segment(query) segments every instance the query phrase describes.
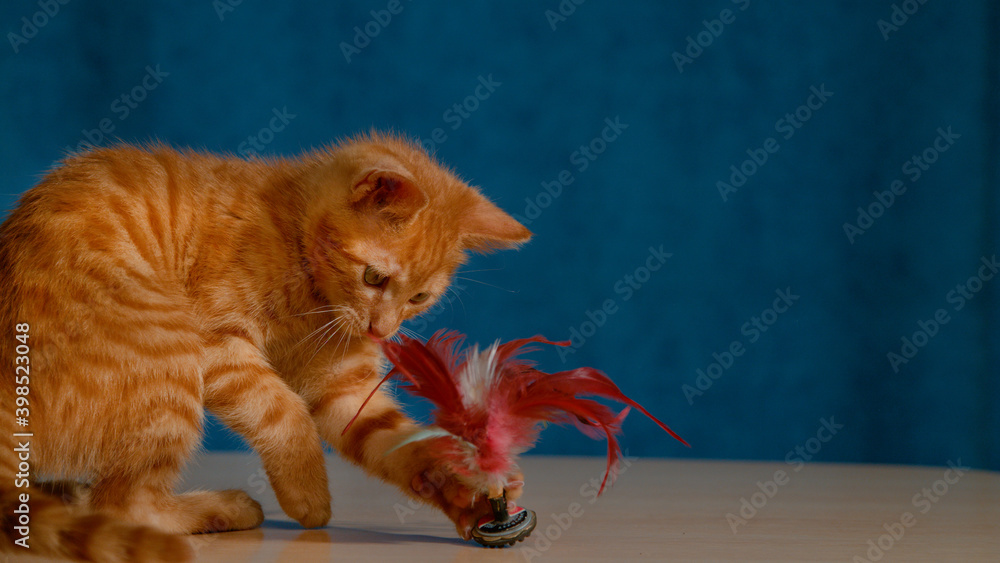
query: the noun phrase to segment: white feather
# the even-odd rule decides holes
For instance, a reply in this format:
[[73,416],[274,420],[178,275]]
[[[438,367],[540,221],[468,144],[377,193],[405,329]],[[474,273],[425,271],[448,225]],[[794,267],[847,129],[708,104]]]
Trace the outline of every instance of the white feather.
[[445,430],[435,426],[420,428],[409,435],[391,448],[385,451],[383,455],[387,455],[400,448],[406,445],[414,442],[438,437],[449,436],[461,442],[465,441]]
[[488,391],[494,383],[497,375],[496,355],[499,344],[499,339],[481,353],[477,345],[468,351],[467,359],[463,370],[459,375],[458,380],[462,396],[463,405],[467,408],[478,407],[486,408],[485,400],[488,395]]

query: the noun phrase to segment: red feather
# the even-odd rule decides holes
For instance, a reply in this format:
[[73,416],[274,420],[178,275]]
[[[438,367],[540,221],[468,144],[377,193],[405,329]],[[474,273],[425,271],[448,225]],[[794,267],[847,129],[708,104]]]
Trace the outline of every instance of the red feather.
[[462,334],[440,330],[425,343],[403,336],[400,343],[381,341],[383,352],[395,366],[378,384],[345,428],[345,433],[380,386],[391,377],[398,377],[408,391],[433,403],[435,424],[460,440],[453,441],[440,452],[456,469],[471,477],[485,473],[483,486],[500,484],[515,464],[517,456],[533,446],[541,429],[540,421],[574,425],[585,434],[596,439],[604,437],[608,440],[608,464],[599,494],[615,470],[622,453],[615,435],[621,434],[621,423],[630,411],[628,406],[619,413],[587,396],[611,399],[638,409],[674,438],[687,445],[683,439],[639,404],[628,397],[602,372],[586,367],[549,374],[536,369],[533,364],[517,357],[537,349],[528,346],[535,343],[568,346],[570,342],[553,342],[539,336],[495,344],[480,352],[477,347],[460,352]]

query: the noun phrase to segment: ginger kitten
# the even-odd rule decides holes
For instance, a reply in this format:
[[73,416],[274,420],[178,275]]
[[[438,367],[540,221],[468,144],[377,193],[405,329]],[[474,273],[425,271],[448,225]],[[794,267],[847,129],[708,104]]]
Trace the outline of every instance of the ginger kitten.
[[[19,550],[16,510],[25,494],[30,498],[30,553],[97,561],[186,560],[194,556],[182,534],[254,528],[264,520],[260,505],[241,490],[176,494],[173,489],[183,465],[200,443],[205,408],[243,436],[260,456],[282,510],[305,527],[325,526],[331,514],[321,440],[367,471],[444,510],[464,538],[489,506],[455,476],[443,472],[423,441],[387,452],[417,428],[386,394],[377,395],[345,436],[341,432],[379,379],[381,357],[375,340],[392,336],[403,322],[435,304],[468,252],[514,247],[530,239],[529,231],[410,142],[392,135],[370,134],[294,159],[246,160],[154,146],[145,148],[123,145],[69,157],[30,190],[0,228],[0,328],[6,332],[0,363],[9,372],[0,378],[0,498],[5,516],[1,550]],[[18,480],[19,450],[30,449],[30,481]],[[521,476],[512,474],[509,494],[517,498]],[[39,475],[71,480],[52,484],[34,483]]]

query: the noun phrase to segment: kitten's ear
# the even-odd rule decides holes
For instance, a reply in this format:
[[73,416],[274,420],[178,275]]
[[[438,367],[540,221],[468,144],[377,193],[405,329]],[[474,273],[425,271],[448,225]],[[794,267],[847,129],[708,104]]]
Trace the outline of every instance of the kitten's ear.
[[461,240],[466,249],[483,253],[501,249],[514,248],[528,241],[533,233],[512,217],[481,195],[476,194],[474,201],[462,218]]
[[350,197],[350,205],[360,213],[376,216],[396,224],[407,223],[415,218],[418,212],[428,205],[429,200],[427,196],[415,183],[412,177],[404,171],[383,166],[364,170],[353,184]]

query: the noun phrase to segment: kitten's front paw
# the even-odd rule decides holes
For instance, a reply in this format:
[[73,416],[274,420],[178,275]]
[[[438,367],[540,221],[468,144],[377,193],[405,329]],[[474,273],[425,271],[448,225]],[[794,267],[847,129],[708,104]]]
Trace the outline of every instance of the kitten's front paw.
[[297,477],[291,477],[283,479],[271,479],[275,494],[283,511],[291,518],[297,521],[305,528],[315,528],[325,526],[331,518],[331,499],[325,472],[325,467],[320,466],[318,470],[297,473]]
[[[452,471],[444,464],[438,463],[414,475],[410,484],[413,493],[440,508],[453,522],[459,535],[464,539],[470,539],[473,526],[483,517],[492,514],[485,491],[474,490],[458,475]],[[520,497],[523,491],[523,475],[519,471],[509,475],[505,489],[508,501],[513,501]]]
[[279,502],[285,513],[305,528],[316,528],[325,526],[331,518],[331,500],[329,492],[325,489],[308,491],[304,490],[288,491],[283,495],[278,496]]

